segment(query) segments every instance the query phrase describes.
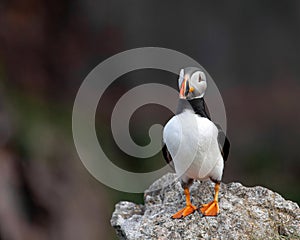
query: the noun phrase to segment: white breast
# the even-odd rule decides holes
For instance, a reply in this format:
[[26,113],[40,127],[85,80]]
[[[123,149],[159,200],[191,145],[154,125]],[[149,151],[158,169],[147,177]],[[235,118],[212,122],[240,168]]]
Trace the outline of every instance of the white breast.
[[223,169],[223,160],[219,148],[217,138],[218,134],[218,130],[213,122],[206,118],[203,118],[195,114],[191,111],[187,110],[180,114],[173,117],[166,125],[163,132],[163,139],[173,159],[176,172],[178,176],[184,176],[195,179],[205,179],[211,177],[217,180],[221,180]]

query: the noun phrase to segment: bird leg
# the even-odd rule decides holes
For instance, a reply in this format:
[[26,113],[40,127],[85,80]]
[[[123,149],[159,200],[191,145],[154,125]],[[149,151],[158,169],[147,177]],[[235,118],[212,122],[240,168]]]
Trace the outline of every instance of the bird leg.
[[219,190],[220,186],[220,183],[216,183],[215,186],[215,191],[214,200],[211,202],[207,204],[203,204],[200,210],[204,216],[217,216],[219,212],[218,197]]
[[187,187],[184,188],[184,193],[186,197],[186,207],[182,209],[176,213],[172,216],[173,220],[175,217],[176,219],[180,218],[185,217],[191,214],[196,210],[197,210],[197,207],[193,205],[192,204],[190,200],[190,195],[189,188]]

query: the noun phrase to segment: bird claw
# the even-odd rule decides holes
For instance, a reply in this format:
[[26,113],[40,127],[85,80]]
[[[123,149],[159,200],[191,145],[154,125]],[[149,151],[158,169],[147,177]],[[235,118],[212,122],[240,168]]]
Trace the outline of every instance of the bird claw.
[[200,209],[201,213],[205,216],[217,216],[219,212],[219,206],[217,201],[213,201],[207,204],[203,204],[201,208]]
[[173,219],[178,219],[184,217],[185,217],[191,214],[198,209],[197,208],[197,207],[193,205],[187,205],[187,206],[179,211],[173,215],[172,216]]

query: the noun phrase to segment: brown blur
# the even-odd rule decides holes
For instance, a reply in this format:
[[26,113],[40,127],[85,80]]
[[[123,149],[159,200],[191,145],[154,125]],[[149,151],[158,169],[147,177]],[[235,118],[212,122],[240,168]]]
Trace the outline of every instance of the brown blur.
[[[85,1],[5,0],[0,2],[0,240],[71,239],[116,239],[109,221],[115,202],[122,200],[142,202],[142,194],[126,194],[108,188],[97,181],[86,171],[79,159],[73,143],[71,124],[73,102],[82,81],[97,64],[116,53],[136,47],[155,46],[170,48],[184,53],[195,59],[210,73],[222,94],[227,112],[228,132],[232,147],[224,175],[224,182],[239,181],[246,185],[262,185],[278,192],[287,198],[300,203],[299,180],[300,165],[299,140],[300,109],[299,105],[300,79],[300,1],[231,1],[222,3],[215,1],[125,1]],[[97,114],[97,130],[106,137],[100,141],[107,153],[117,165],[133,171],[144,171],[156,169],[164,164],[163,156],[159,155],[145,161],[127,156],[116,147],[109,130],[112,109],[119,97],[133,86],[148,82],[159,82],[177,87],[177,76],[154,70],[139,70],[123,77],[108,90],[100,103],[103,107]],[[155,123],[165,124],[172,114],[158,106],[144,106],[133,117],[134,125],[130,127],[136,143],[147,144],[148,127]]]

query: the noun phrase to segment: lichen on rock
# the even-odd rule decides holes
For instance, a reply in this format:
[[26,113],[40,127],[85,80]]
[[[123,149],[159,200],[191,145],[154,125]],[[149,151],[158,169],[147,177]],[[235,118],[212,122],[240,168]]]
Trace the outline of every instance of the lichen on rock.
[[[246,187],[239,183],[232,183],[226,184],[222,183],[219,196],[220,214],[216,217],[203,217],[198,211],[190,215],[183,219],[171,219],[171,215],[177,211],[185,205],[185,199],[180,183],[176,178],[176,175],[169,173],[156,181],[145,192],[145,205],[139,205],[129,202],[121,202],[117,204],[111,220],[111,223],[120,239],[132,240],[151,239],[220,239],[300,239],[300,211],[299,207],[296,203],[286,200],[277,193],[263,187]],[[195,181],[190,190],[193,204],[199,206],[212,200],[214,189],[214,184],[209,181]]]

